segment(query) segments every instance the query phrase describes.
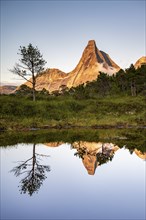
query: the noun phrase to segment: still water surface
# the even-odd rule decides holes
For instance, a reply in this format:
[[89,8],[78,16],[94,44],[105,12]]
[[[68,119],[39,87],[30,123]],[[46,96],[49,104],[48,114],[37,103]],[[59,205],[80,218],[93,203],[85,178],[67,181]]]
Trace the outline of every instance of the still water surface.
[[144,160],[145,154],[135,150],[131,155],[129,149],[121,148],[110,143],[104,143],[86,142],[80,141],[72,144],[58,143],[32,144],[18,144],[14,146],[9,146],[1,149],[1,219],[132,219],[145,219],[145,162]]

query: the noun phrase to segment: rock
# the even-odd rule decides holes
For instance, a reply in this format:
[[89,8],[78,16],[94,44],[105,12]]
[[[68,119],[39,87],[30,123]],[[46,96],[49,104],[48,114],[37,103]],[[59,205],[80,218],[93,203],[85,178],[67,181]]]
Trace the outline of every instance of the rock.
[[[68,88],[75,87],[81,84],[86,84],[84,83],[90,82],[94,80],[98,77],[100,71],[111,75],[112,74],[116,73],[120,68],[110,57],[109,55],[104,52],[99,50],[96,46],[96,44],[94,40],[90,40],[87,45],[78,64],[77,65],[74,70],[68,73],[65,73],[58,69],[48,69],[42,73],[40,73],[36,79],[36,90],[40,91],[44,88],[50,92],[56,91],[60,91],[64,87]],[[27,82],[25,84],[30,87],[32,87],[31,83]]]
[[144,56],[142,57],[136,61],[135,66],[134,64],[135,69],[139,68],[143,65],[146,65],[146,56]]

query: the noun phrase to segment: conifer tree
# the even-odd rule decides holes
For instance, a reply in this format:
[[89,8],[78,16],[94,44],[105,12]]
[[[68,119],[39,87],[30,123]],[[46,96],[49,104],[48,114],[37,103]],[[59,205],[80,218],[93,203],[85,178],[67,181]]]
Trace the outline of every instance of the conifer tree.
[[[36,98],[35,92],[36,80],[37,75],[44,69],[44,65],[46,64],[46,61],[43,59],[41,54],[37,47],[33,47],[31,43],[26,47],[25,46],[21,47],[20,45],[19,53],[18,53],[20,56],[20,64],[18,63],[16,63],[13,69],[9,71],[21,77],[32,84],[33,100],[34,102]],[[31,79],[29,79],[27,78],[31,76]]]

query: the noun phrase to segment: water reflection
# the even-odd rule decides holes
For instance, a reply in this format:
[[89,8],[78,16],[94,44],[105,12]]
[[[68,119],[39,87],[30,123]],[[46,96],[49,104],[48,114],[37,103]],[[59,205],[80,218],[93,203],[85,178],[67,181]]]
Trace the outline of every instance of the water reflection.
[[[16,177],[21,176],[22,176],[19,187],[20,189],[20,193],[26,193],[30,195],[31,197],[33,193],[38,192],[43,182],[46,178],[47,178],[45,173],[50,171],[50,166],[46,165],[40,164],[41,159],[43,159],[43,157],[48,157],[48,155],[40,154],[36,153],[36,144],[33,144],[32,155],[32,157],[24,161],[19,162],[19,164],[12,169],[11,172],[13,172]],[[115,153],[121,148],[116,145],[116,144],[111,143],[95,142],[77,141],[70,144],[71,150],[73,149],[77,151],[73,154],[81,159],[83,164],[87,171],[89,175],[94,175],[97,167],[101,166],[113,160]],[[133,154],[133,152],[139,157],[142,159],[146,160],[146,152],[142,152],[139,150],[135,148],[136,149],[129,149],[129,153]],[[52,142],[48,143],[44,143],[44,145],[48,147],[55,148],[63,145],[65,143],[61,142]]]
[[119,147],[111,143],[103,143],[99,142],[99,143],[94,142],[90,143],[91,142],[84,142],[80,141],[72,144],[72,147],[78,150],[77,151],[75,154],[75,155],[80,157],[81,158],[84,165],[87,170],[89,175],[94,175],[95,171],[97,167],[112,160],[115,152],[119,149]]
[[135,154],[140,158],[144,160],[146,160],[146,152],[143,152],[143,153],[139,150],[138,149],[134,149]]
[[[6,219],[94,219],[145,219],[145,162],[142,161],[146,159],[146,130],[138,130],[134,131],[130,129],[126,130],[88,130],[80,131],[80,129],[72,130],[65,130],[47,131],[41,132],[37,131],[33,132],[15,133],[0,133],[1,169],[1,218]],[[18,189],[25,195],[21,195]],[[51,156],[45,158],[45,155]],[[17,161],[15,165],[13,161]],[[9,170],[13,170],[11,174]]]
[[[78,151],[73,154],[76,156],[77,156],[82,159],[83,164],[85,168],[86,168],[89,175],[94,175],[97,167],[109,162],[110,161],[112,161],[116,151],[120,149],[116,144],[111,143],[95,142],[78,141],[71,143],[71,149],[75,149]],[[142,152],[139,150],[135,148],[133,149],[129,149],[129,151],[131,154],[135,153],[138,157],[144,160],[146,160],[146,152]],[[51,147],[58,147],[62,145],[64,143],[62,142],[54,142],[50,143],[45,143],[46,146]]]
[[26,160],[21,162],[21,164],[19,161],[19,165],[16,166],[10,171],[13,172],[16,177],[20,176],[24,176],[23,177],[20,182],[20,192],[23,193],[28,193],[31,197],[34,192],[38,192],[43,182],[46,178],[46,173],[44,172],[49,172],[50,170],[50,166],[40,164],[40,161],[42,157],[48,157],[48,155],[44,155],[36,153],[36,144],[33,144],[32,157]]

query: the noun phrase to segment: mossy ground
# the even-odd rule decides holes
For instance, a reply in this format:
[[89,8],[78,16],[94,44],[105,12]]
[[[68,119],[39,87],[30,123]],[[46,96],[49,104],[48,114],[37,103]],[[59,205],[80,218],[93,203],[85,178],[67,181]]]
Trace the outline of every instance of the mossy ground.
[[146,98],[143,96],[138,96],[134,97],[130,96],[116,96],[112,97],[108,96],[104,98],[99,97],[92,99],[86,99],[78,100],[73,97],[69,96],[48,97],[47,99],[41,99],[34,102],[24,97],[8,96],[0,95],[0,130],[20,130],[34,128],[52,127],[59,126],[57,127],[79,126],[86,127],[84,126],[91,127],[89,126],[96,127],[101,126],[126,127],[130,126],[137,127],[146,125]]

